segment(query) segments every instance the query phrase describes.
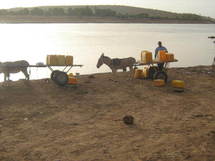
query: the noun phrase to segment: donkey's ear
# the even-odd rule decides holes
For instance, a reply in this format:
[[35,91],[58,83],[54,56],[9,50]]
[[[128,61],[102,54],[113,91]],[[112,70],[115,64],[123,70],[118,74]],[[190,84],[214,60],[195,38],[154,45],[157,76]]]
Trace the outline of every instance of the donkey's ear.
[[104,56],[104,54],[103,52],[101,56]]

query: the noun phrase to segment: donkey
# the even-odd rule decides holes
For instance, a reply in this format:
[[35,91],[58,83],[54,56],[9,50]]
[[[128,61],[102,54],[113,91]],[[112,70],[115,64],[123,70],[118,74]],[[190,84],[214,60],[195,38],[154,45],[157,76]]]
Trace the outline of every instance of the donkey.
[[21,71],[22,71],[26,78],[26,80],[29,80],[29,75],[27,71],[28,66],[29,68],[29,64],[28,62],[24,60],[19,60],[21,61],[9,62],[0,62],[0,73],[3,73],[4,75],[4,81],[10,80],[9,77],[10,77],[10,73],[17,73]]
[[106,64],[111,69],[113,73],[116,73],[117,71],[117,69],[123,69],[123,71],[126,71],[126,67],[129,67],[131,73],[132,71],[133,73],[133,65],[134,65],[136,61],[135,58],[131,57],[120,59],[116,58],[112,59],[106,56],[103,55],[105,54],[102,54],[99,59],[97,64],[97,68],[99,68],[101,65]]

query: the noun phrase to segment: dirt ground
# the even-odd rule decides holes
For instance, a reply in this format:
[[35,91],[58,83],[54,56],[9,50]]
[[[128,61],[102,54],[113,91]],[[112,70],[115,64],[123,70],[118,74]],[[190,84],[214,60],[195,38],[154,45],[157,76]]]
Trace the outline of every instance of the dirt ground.
[[[165,87],[154,87],[151,80],[129,80],[129,73],[119,73],[114,77],[111,73],[103,74],[96,74],[92,76],[80,76],[79,83],[77,87],[72,86],[60,87],[56,85],[49,79],[25,81],[21,80],[16,82],[0,83],[0,161],[182,161],[186,160],[193,161],[215,161],[215,72],[211,72],[211,67],[191,67],[189,68],[173,68],[168,71],[169,81],[176,79],[184,80],[186,84],[186,88],[184,92],[180,93],[174,92],[169,82]],[[134,125],[127,125],[123,123],[122,118],[126,115],[132,115],[134,118]]]

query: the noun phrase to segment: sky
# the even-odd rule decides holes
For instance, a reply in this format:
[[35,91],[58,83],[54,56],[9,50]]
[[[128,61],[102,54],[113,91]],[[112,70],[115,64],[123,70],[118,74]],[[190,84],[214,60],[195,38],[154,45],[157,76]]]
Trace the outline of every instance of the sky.
[[215,0],[0,0],[0,8],[4,8],[25,7],[41,6],[56,5],[122,5],[140,7],[145,8],[156,9],[175,12],[182,13],[193,13],[198,14],[203,16],[207,16],[215,18]]

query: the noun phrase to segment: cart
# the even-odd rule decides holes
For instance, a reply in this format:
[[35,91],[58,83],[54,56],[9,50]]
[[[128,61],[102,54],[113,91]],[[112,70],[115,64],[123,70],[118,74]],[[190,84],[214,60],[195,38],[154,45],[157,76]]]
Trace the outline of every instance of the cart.
[[[81,67],[84,65],[64,65],[66,66],[60,65],[44,65],[40,64],[42,65],[29,65],[29,67],[47,67],[49,68],[51,72],[51,76],[50,76],[53,81],[58,85],[62,86],[66,85],[68,81],[68,77],[67,73],[71,70],[72,67]],[[62,70],[54,70],[53,67],[64,67],[64,69]]]
[[[154,79],[163,79],[166,83],[168,79],[167,70],[167,64],[173,62],[179,62],[177,61],[179,60],[175,59],[172,61],[167,61],[163,62],[154,60],[152,62],[146,63],[140,61],[134,64],[134,68],[137,68],[137,66],[149,66],[149,73],[148,78],[153,80]],[[165,64],[161,67],[158,67],[158,65],[156,65],[161,63]]]

